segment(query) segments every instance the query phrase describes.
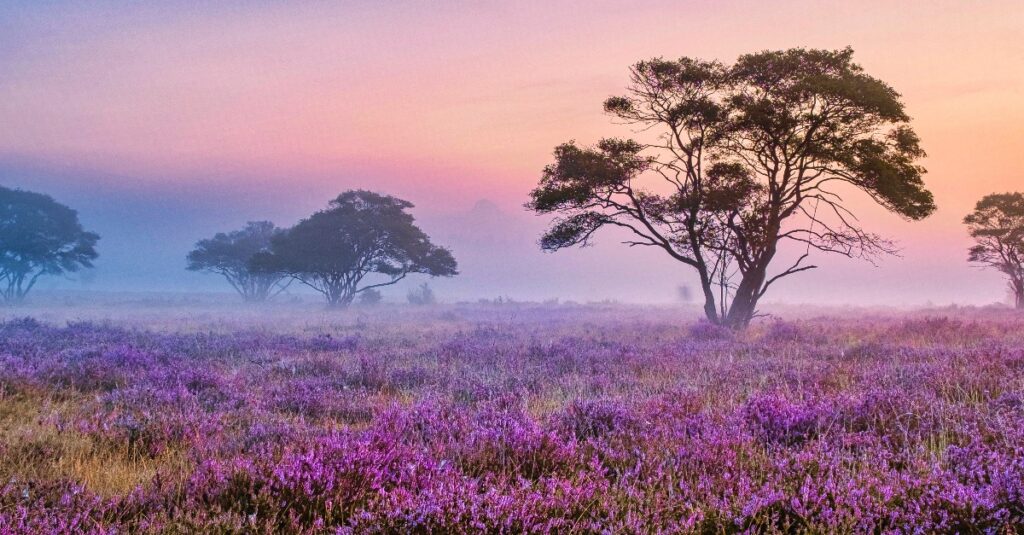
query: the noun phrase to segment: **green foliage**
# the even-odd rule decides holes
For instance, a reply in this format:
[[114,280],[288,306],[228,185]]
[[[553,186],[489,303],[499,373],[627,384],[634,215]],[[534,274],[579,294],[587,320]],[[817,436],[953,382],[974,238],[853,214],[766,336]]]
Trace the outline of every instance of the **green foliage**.
[[0,299],[7,303],[22,301],[39,278],[45,275],[58,275],[93,266],[92,261],[99,257],[94,247],[100,238],[97,234],[85,231],[79,221],[76,211],[57,202],[47,195],[0,186]]
[[281,289],[280,283],[283,278],[280,274],[255,272],[251,268],[250,263],[256,254],[269,252],[272,238],[284,232],[269,221],[248,222],[245,228],[228,233],[218,233],[214,237],[197,242],[195,249],[189,253],[187,257],[189,270],[221,274],[246,301],[264,301],[273,295],[275,288]]
[[585,207],[599,193],[609,194],[621,188],[630,180],[648,168],[648,160],[640,156],[643,147],[636,142],[613,139],[606,139],[599,142],[596,148],[590,149],[580,148],[572,142],[561,145],[555,149],[556,164],[547,166],[543,173],[540,186],[531,193],[530,208],[541,213]]
[[1024,243],[1024,194],[1017,192],[1012,193],[992,194],[986,196],[977,203],[974,211],[964,218],[964,223],[969,226],[970,235],[975,238],[995,237],[1008,244],[1015,245]]
[[[396,283],[410,274],[423,274],[431,276],[453,276],[457,274],[457,264],[449,250],[433,244],[406,210],[413,207],[412,203],[393,197],[362,190],[344,192],[329,203],[329,207],[312,215],[272,240],[271,252],[255,255],[252,264],[257,271],[291,276],[323,294],[331,306],[344,306],[350,304],[357,294],[371,289]],[[361,285],[368,275],[382,276],[385,282]]]
[[1024,194],[1016,192],[987,195],[976,204],[975,210],[964,218],[964,222],[968,227],[970,235],[977,243],[969,249],[969,261],[993,267],[1008,277],[1018,308],[1024,308]]
[[[607,98],[603,107],[612,117],[658,136],[650,142],[606,138],[590,149],[570,142],[557,147],[526,207],[538,212],[558,215],[540,243],[547,250],[588,244],[597,229],[613,225],[629,232],[628,245],[656,247],[698,271],[704,292],[708,320],[741,328],[754,316],[757,301],[776,279],[812,268],[799,262],[770,277],[767,272],[782,240],[795,241],[810,250],[864,257],[895,251],[889,242],[862,229],[834,186],[844,183],[865,193],[888,210],[910,220],[920,220],[935,211],[934,199],[923,183],[924,168],[916,162],[925,155],[898,93],[886,83],[870,76],[852,60],[853,50],[796,49],[745,54],[732,65],[690,58],[644,60],[632,66],[629,94]],[[662,184],[655,189],[646,185],[648,179]]]

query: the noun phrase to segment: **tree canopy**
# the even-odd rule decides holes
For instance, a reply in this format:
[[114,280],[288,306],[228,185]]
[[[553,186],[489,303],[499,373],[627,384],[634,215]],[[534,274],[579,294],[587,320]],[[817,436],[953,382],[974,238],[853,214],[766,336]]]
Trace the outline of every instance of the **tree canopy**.
[[273,238],[270,252],[256,255],[252,264],[258,271],[283,274],[292,277],[323,294],[330,306],[347,306],[359,293],[394,284],[411,274],[423,274],[431,276],[453,276],[457,274],[457,264],[449,250],[432,244],[427,235],[415,224],[413,216],[406,211],[413,207],[413,203],[393,197],[363,190],[346,191],[330,202],[328,207],[301,221],[292,228]]
[[971,236],[977,243],[969,249],[969,261],[997,269],[1009,279],[1010,288],[1014,295],[1016,308],[1024,308],[1024,194],[1017,192],[1012,193],[990,194],[978,201],[973,212],[967,215],[964,220]]
[[285,278],[282,274],[252,271],[250,264],[256,254],[269,251],[272,237],[284,232],[269,221],[250,222],[242,229],[227,233],[219,233],[211,238],[199,241],[187,257],[189,270],[221,274],[246,302],[258,302],[265,301],[283,290],[287,286],[281,281]]
[[22,301],[43,275],[57,275],[92,267],[92,261],[98,257],[95,247],[99,239],[97,234],[85,231],[79,221],[76,211],[56,201],[48,195],[0,186],[0,298],[9,303]]
[[[554,163],[546,167],[527,207],[539,213],[558,215],[541,240],[542,249],[552,250],[589,244],[598,228],[619,227],[630,235],[627,245],[654,247],[696,270],[703,291],[705,315],[715,323],[743,329],[755,315],[757,302],[778,279],[816,267],[807,263],[811,250],[867,258],[896,250],[890,242],[861,228],[841,194],[844,188],[862,191],[888,210],[913,221],[933,213],[933,200],[922,179],[925,170],[916,162],[925,155],[896,90],[863,72],[848,49],[834,51],[797,49],[741,55],[733,65],[691,58],[643,60],[632,67],[628,94],[607,99],[603,109],[613,117],[657,137],[648,140],[603,139],[593,147],[582,147],[571,141],[555,148]],[[796,242],[805,252],[792,263],[774,273],[768,273],[782,241]]]

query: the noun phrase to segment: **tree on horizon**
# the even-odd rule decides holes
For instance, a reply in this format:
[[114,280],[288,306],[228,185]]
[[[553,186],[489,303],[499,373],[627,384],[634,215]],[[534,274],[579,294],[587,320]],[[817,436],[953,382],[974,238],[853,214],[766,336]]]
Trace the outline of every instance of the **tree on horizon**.
[[359,295],[378,288],[395,284],[411,274],[424,274],[432,277],[457,275],[457,263],[448,249],[434,245],[429,238],[415,223],[413,216],[406,211],[414,206],[408,201],[364,190],[352,190],[343,193],[330,202],[327,209],[319,211],[272,239],[270,251],[255,255],[252,264],[257,271],[292,277],[322,294],[330,307],[347,307]]
[[1024,194],[1017,192],[990,194],[978,201],[973,212],[963,218],[970,235],[977,243],[969,249],[968,260],[998,270],[1008,278],[1009,287],[1017,309],[1024,309]]
[[40,278],[46,275],[59,275],[93,267],[92,261],[99,257],[95,247],[99,239],[99,234],[85,231],[79,220],[76,211],[56,201],[48,195],[0,186],[0,300],[7,304],[21,303]]
[[256,254],[269,251],[272,237],[284,232],[269,221],[251,221],[242,229],[226,233],[218,233],[211,238],[199,241],[187,257],[187,270],[220,274],[246,302],[264,302],[282,292],[287,286],[284,275],[252,271],[250,263]]
[[[555,147],[553,163],[547,166],[526,207],[538,213],[558,215],[539,243],[545,251],[588,245],[601,227],[617,227],[629,234],[628,246],[653,247],[693,269],[698,275],[708,321],[741,330],[756,316],[758,302],[778,280],[816,267],[807,261],[813,251],[870,259],[897,251],[891,242],[862,228],[844,198],[848,191],[860,191],[891,212],[909,220],[921,220],[935,210],[933,199],[922,180],[925,169],[916,162],[925,155],[898,93],[886,83],[865,73],[852,59],[853,50],[798,49],[741,55],[733,65],[685,57],[675,60],[658,58],[634,64],[627,95],[607,98],[603,109],[616,119],[658,136],[649,142],[609,138],[584,148],[571,141]],[[804,253],[775,272],[771,270],[782,242],[794,242]]]

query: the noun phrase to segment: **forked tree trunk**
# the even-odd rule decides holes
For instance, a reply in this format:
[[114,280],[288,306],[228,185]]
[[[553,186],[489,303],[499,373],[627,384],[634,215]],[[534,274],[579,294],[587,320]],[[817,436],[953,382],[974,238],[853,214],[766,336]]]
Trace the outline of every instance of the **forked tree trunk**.
[[702,279],[702,285],[705,297],[705,315],[709,322],[726,327],[736,331],[741,331],[747,328],[757,312],[757,306],[765,283],[768,266],[774,254],[774,249],[768,251],[759,263],[744,273],[728,305],[727,312],[723,315],[716,310],[713,283],[709,280]]
[[779,233],[778,215],[773,213],[773,221],[777,222],[770,225],[768,233],[776,238],[761,252],[750,267],[744,272],[730,303],[726,317],[722,318],[719,323],[735,331],[741,331],[747,328],[757,312],[757,304],[762,295],[769,267],[777,251],[776,247]]
[[326,294],[328,302],[328,308],[338,309],[347,308],[354,300],[355,294],[345,289],[334,292]]
[[761,290],[764,283],[766,270],[762,268],[756,268],[744,274],[733,298],[725,324],[733,330],[743,330],[748,327],[756,312]]
[[765,278],[765,269],[760,269],[752,271],[748,271],[741,280],[724,315],[720,314],[716,307],[715,289],[712,282],[702,280],[702,287],[705,298],[704,311],[707,320],[711,323],[739,331],[746,329],[756,313],[758,303]]

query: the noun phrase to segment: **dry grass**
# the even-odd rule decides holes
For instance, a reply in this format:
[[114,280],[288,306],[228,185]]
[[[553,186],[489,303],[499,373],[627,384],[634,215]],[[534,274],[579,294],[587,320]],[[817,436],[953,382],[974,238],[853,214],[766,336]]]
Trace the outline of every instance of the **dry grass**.
[[100,495],[109,496],[123,495],[151,481],[158,472],[173,480],[190,472],[190,462],[183,451],[168,450],[155,458],[129,451],[125,446],[105,443],[87,434],[70,429],[61,429],[53,423],[63,414],[69,412],[81,399],[54,399],[34,393],[20,393],[0,398],[0,481],[73,481]]

